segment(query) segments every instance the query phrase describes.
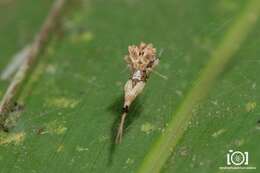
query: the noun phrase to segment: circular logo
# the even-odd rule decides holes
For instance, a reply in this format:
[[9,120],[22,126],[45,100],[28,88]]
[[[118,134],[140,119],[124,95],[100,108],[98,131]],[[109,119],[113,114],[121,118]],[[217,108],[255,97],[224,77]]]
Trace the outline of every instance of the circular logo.
[[243,153],[239,151],[236,151],[232,153],[230,158],[232,163],[233,163],[233,164],[238,166],[243,164],[245,161],[245,157]]

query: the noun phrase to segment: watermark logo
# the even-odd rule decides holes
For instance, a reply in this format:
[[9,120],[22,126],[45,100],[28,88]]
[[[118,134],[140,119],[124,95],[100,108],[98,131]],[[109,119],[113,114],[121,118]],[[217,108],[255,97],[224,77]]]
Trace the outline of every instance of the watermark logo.
[[239,151],[229,150],[226,155],[226,166],[222,167],[219,167],[219,169],[256,169],[256,167],[247,166],[249,165],[249,153],[247,152],[243,152]]
[[248,165],[248,152],[244,152],[238,151],[229,150],[229,151],[226,156],[227,158],[227,165],[236,165],[234,166]]

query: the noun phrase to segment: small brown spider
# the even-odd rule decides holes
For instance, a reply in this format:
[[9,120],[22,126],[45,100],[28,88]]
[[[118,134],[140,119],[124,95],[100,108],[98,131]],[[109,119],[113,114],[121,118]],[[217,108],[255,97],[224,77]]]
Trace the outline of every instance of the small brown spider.
[[117,134],[116,139],[116,143],[121,143],[122,139],[124,122],[130,106],[137,96],[142,92],[150,73],[151,73],[156,65],[158,65],[159,61],[159,60],[156,56],[156,50],[153,46],[152,44],[148,44],[142,43],[138,46],[133,45],[128,47],[128,50],[129,54],[125,56],[125,59],[131,71],[131,77],[126,83],[124,87],[124,93],[125,91],[124,100],[123,113],[121,117],[121,120],[119,125]]

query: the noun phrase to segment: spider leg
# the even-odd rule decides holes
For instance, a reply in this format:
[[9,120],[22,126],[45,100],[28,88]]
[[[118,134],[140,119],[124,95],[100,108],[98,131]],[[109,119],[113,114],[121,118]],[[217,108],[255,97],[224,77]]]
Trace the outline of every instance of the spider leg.
[[127,113],[125,112],[124,111],[121,117],[121,120],[119,125],[116,138],[115,142],[118,144],[122,142],[123,131],[124,129],[124,124]]

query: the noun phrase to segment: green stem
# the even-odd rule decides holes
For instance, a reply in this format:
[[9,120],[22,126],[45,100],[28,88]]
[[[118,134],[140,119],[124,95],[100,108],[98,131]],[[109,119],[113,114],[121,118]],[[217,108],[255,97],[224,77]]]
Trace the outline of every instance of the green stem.
[[214,85],[217,79],[234,56],[233,56],[239,48],[246,38],[247,36],[254,26],[257,20],[259,14],[260,8],[260,0],[251,0],[245,10],[238,18],[228,31],[218,48],[212,52],[212,55],[208,64],[202,71],[198,79],[185,98],[175,114],[173,114],[170,122],[164,133],[161,134],[155,142],[143,161],[138,170],[139,173],[156,173],[160,171],[170,155],[183,135],[188,126],[188,124],[192,117],[192,109],[208,96],[209,91]]

